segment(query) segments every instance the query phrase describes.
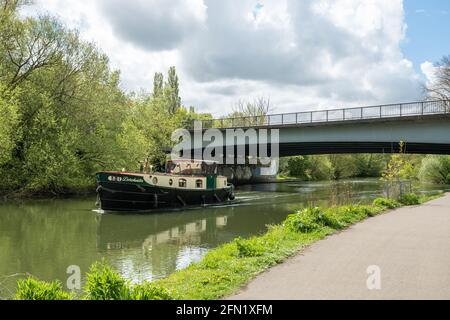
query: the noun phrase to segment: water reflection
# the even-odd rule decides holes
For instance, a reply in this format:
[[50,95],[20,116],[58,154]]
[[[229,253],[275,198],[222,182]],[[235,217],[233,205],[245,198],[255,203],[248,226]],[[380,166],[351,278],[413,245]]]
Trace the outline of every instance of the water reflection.
[[223,208],[205,211],[194,211],[187,213],[163,213],[152,215],[103,215],[98,218],[97,231],[97,249],[115,263],[119,263],[118,268],[133,281],[140,281],[144,279],[152,279],[164,277],[176,270],[183,268],[200,259],[206,253],[208,249],[218,244],[218,234],[227,227],[228,219],[233,214],[232,210],[225,216],[223,212]]

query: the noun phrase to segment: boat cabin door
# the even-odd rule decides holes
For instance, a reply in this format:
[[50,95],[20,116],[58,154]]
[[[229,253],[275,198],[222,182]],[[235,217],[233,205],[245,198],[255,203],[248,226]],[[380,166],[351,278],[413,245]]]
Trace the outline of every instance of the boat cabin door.
[[216,176],[210,175],[208,175],[207,178],[207,189],[216,189]]

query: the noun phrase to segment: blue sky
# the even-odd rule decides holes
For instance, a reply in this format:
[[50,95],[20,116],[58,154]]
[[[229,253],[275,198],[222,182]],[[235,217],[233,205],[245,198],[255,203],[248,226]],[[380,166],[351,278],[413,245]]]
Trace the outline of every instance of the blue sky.
[[413,62],[416,69],[420,75],[420,64],[426,61],[434,62],[438,61],[445,55],[450,55],[450,0],[405,0],[404,5],[406,22],[408,26],[407,33],[407,39],[402,45],[403,52],[406,58]]

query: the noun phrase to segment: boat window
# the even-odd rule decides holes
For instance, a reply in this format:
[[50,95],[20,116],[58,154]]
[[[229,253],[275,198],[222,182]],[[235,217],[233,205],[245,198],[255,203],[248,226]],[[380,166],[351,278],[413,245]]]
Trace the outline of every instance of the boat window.
[[179,182],[179,187],[184,188],[186,188],[187,184],[187,180],[185,179],[180,179]]
[[203,188],[203,180],[196,180],[196,188]]
[[170,179],[169,181],[169,185],[172,186],[173,184],[173,179]]
[[154,177],[152,181],[154,185],[155,183],[155,185],[158,184],[158,178],[156,177]]

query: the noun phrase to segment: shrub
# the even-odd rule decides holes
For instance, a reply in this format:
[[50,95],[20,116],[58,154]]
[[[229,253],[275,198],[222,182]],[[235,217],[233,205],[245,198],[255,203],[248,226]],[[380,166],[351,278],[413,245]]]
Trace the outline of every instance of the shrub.
[[69,300],[73,298],[72,295],[62,290],[62,286],[60,282],[57,281],[53,282],[48,282],[40,281],[31,277],[26,279],[18,281],[18,288],[16,292],[15,299],[18,300]]
[[323,227],[329,227],[335,229],[341,229],[343,226],[339,221],[338,217],[335,215],[335,211],[331,210],[324,211],[320,208],[317,207],[305,209],[294,214],[289,216],[285,223],[286,226],[292,231],[297,232],[308,233],[313,232]]
[[127,281],[119,274],[104,262],[97,262],[91,266],[90,271],[87,275],[87,282],[85,287],[85,291],[89,300],[126,300],[130,299],[130,290]]
[[399,202],[404,205],[410,206],[411,205],[416,205],[420,204],[420,200],[419,196],[413,193],[409,194],[405,194],[403,195],[399,198]]
[[320,225],[316,222],[315,215],[316,211],[321,210],[318,208],[311,208],[305,209],[300,211],[295,214],[289,215],[285,223],[286,227],[290,230],[294,232],[308,233],[313,232],[319,229]]
[[239,237],[239,238],[235,239],[234,241],[238,250],[238,253],[240,257],[255,257],[263,255],[265,251],[265,247],[263,241],[259,238],[243,239]]
[[430,155],[423,159],[421,167],[419,173],[419,177],[422,181],[440,184],[450,184],[450,156],[444,156]]
[[149,282],[145,282],[134,286],[130,295],[130,300],[174,300],[172,293],[166,289],[158,285]]
[[374,200],[373,205],[376,206],[384,208],[391,209],[397,208],[401,206],[401,204],[395,200],[386,198],[378,198]]
[[343,224],[339,221],[339,217],[337,216],[333,210],[328,210],[326,211],[316,211],[316,221],[319,225],[329,227],[335,229],[339,229],[343,228]]

